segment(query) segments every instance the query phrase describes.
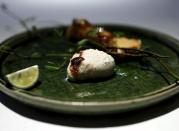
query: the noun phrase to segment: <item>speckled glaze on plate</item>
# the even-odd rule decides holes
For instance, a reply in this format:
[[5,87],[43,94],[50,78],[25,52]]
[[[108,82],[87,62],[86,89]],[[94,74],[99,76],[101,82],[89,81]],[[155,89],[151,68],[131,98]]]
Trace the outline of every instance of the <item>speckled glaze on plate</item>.
[[[66,70],[72,50],[76,48],[75,42],[70,41],[63,37],[60,37],[54,33],[56,30],[60,31],[66,29],[65,25],[60,27],[39,29],[32,34],[26,33],[19,34],[12,37],[1,43],[0,49],[6,49],[11,53],[0,52],[0,70],[1,68],[0,76],[2,80],[4,80],[4,76],[9,73],[34,65],[39,64],[40,74],[39,82],[32,88],[28,90],[16,90],[5,84],[1,81],[0,88],[1,91],[15,99],[29,105],[43,109],[58,112],[77,114],[106,114],[119,112],[123,112],[145,107],[161,101],[179,92],[179,87],[175,80],[162,68],[158,62],[151,58],[141,59],[133,61],[119,61],[116,67],[116,74],[111,78],[104,80],[87,81],[82,83],[71,83],[66,80]],[[141,28],[122,25],[102,25],[107,29],[111,31],[117,31],[124,32],[126,36],[142,39],[142,48],[146,50],[152,51],[162,55],[166,55],[170,57],[164,60],[179,74],[179,61],[178,56],[179,50],[178,41],[170,36],[157,32]],[[50,62],[58,63],[61,67],[59,71],[50,71],[44,67]],[[33,56],[33,58],[25,58],[28,56]],[[26,56],[24,57],[18,57],[20,56]]]

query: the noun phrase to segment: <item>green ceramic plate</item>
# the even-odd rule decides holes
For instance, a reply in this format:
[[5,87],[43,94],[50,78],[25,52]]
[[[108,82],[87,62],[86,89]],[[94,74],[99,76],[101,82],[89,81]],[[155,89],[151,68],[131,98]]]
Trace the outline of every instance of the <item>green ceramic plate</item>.
[[[0,90],[6,94],[26,104],[47,110],[61,112],[79,114],[103,114],[128,111],[148,106],[163,100],[179,92],[179,87],[174,80],[160,65],[160,64],[153,59],[149,58],[139,60],[124,62],[120,62],[116,67],[116,73],[114,77],[105,80],[97,81],[89,81],[81,83],[71,83],[66,80],[66,69],[72,52],[76,47],[75,42],[69,41],[63,37],[59,37],[55,30],[59,33],[67,27],[58,27],[56,28],[49,28],[36,30],[32,33],[24,33],[16,35],[1,43],[0,48],[2,50],[6,50],[0,52],[0,69],[1,81]],[[171,57],[165,60],[174,70],[179,75],[179,61],[178,56],[179,50],[178,41],[170,36],[157,32],[145,29],[130,26],[110,25],[104,25],[105,28],[112,31],[118,31],[122,32],[129,37],[140,38],[143,44],[142,48],[146,50],[152,51],[162,55],[166,55]],[[4,83],[4,77],[6,74],[37,64],[38,64],[40,69],[40,75],[39,82],[32,88],[28,90],[17,90]],[[58,71],[45,67],[51,62],[60,64],[60,68]],[[6,53],[6,51],[10,52]]]

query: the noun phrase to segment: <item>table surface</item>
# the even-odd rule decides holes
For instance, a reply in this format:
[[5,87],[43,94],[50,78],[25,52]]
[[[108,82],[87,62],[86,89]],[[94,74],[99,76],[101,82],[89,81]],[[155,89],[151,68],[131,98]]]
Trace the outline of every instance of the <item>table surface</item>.
[[[85,18],[94,23],[105,23],[126,24],[144,27],[166,33],[178,39],[179,39],[179,14],[178,16],[179,7],[178,9],[179,1],[175,0],[158,0],[154,1],[144,0],[93,0],[75,0],[77,1],[69,0],[25,0],[27,1],[19,0],[0,0],[0,4],[6,4],[11,11],[23,19],[30,18],[29,25],[33,25],[34,24],[40,27],[47,26],[52,26],[62,24],[69,24],[74,17]],[[117,130],[124,131],[135,130],[156,131],[160,130],[165,131],[178,131],[179,127],[178,120],[179,122],[179,94],[163,102],[148,108],[126,113],[103,116],[82,116],[59,114],[44,111],[24,105],[0,92],[0,131],[46,131],[53,130],[51,131],[68,130],[94,130],[94,128],[100,130]],[[23,29],[16,20],[4,13],[0,9],[0,42],[11,36],[19,32],[23,31]]]

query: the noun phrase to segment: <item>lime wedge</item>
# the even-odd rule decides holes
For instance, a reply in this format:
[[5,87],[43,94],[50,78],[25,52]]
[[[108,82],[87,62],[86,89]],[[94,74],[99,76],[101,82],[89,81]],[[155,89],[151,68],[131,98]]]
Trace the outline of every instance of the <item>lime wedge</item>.
[[7,74],[6,77],[10,84],[15,87],[22,89],[26,89],[33,86],[37,81],[39,77],[39,70],[38,65],[36,65],[29,67],[15,72],[13,73]]

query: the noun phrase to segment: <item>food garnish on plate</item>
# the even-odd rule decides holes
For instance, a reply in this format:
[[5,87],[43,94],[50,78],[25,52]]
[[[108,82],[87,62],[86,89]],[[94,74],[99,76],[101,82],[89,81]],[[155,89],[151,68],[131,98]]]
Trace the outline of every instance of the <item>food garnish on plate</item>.
[[[151,57],[156,59],[167,71],[172,72],[171,70],[169,71],[167,67],[164,63],[160,58],[167,58],[167,56],[163,56],[155,53],[146,51],[141,49],[142,45],[142,41],[140,39],[132,38],[128,38],[125,36],[120,36],[115,34],[115,33],[108,31],[102,27],[98,27],[94,25],[91,24],[91,23],[84,19],[74,19],[71,26],[68,27],[66,35],[70,39],[76,40],[80,40],[78,43],[80,47],[78,52],[74,54],[70,61],[69,65],[67,69],[67,77],[70,79],[80,81],[78,80],[101,78],[106,76],[110,76],[111,73],[104,73],[109,71],[113,72],[114,66],[115,64],[111,58],[111,60],[107,61],[110,63],[114,63],[114,64],[111,64],[111,68],[107,68],[109,64],[106,64],[105,57],[103,55],[105,51],[107,54],[108,52],[108,57],[106,54],[106,58],[109,57],[113,58],[112,57],[121,59],[122,58],[126,59],[130,57],[131,58],[141,57],[139,58],[147,57]],[[95,49],[98,48],[104,52],[99,54],[97,50],[86,48],[89,50],[83,50],[85,51],[80,50],[84,46],[89,45],[89,43],[93,45]],[[86,58],[81,54],[86,54],[86,52],[88,57]],[[104,60],[98,60],[98,58],[102,58],[104,57]],[[91,60],[89,63],[85,63],[87,62],[89,58]],[[77,64],[73,68],[73,63]],[[101,67],[97,68],[96,67],[96,66],[100,66]],[[99,64],[98,62],[102,62]]]
[[[116,63],[120,64],[118,60],[132,58],[130,59],[136,60],[133,58],[141,58],[150,57],[156,59],[166,71],[178,80],[179,78],[172,70],[161,58],[167,58],[167,56],[163,56],[150,51],[142,50],[142,41],[138,38],[129,38],[121,32],[116,33],[116,32],[109,31],[102,27],[94,25],[84,19],[74,19],[71,25],[64,29],[65,34],[58,33],[58,36],[66,38],[71,41],[72,40],[78,47],[73,51],[74,55],[70,54],[72,58],[68,58],[70,62],[69,63],[67,69],[67,78],[73,81],[77,81],[102,78],[114,75],[114,70]],[[58,70],[62,67],[52,67],[59,64],[53,64],[49,66],[44,66],[54,70]],[[29,34],[37,35],[37,32],[34,33],[34,29],[38,30],[35,27],[31,30],[27,30]],[[36,52],[35,58],[43,57],[37,53]],[[20,56],[18,57],[29,58],[28,56]],[[46,54],[46,56],[54,56],[52,55]],[[54,29],[56,34],[57,29]],[[65,66],[64,62],[62,65]],[[31,56],[30,59],[34,57]],[[17,56],[17,54],[13,54]]]

